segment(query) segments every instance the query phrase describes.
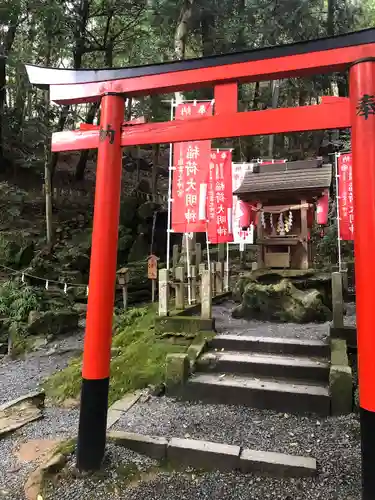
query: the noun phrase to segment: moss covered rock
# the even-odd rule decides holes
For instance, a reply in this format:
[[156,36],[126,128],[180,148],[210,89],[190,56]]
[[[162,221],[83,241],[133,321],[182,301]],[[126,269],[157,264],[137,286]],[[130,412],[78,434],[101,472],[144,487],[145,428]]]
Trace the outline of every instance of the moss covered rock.
[[249,283],[255,281],[250,277],[252,276],[241,276],[235,283],[232,290],[232,297],[235,302],[240,302],[242,301],[242,297],[246,287]]
[[78,328],[79,313],[74,310],[61,310],[59,311],[49,311],[43,312],[31,311],[28,320],[27,333],[30,335],[49,335],[56,336],[60,334],[72,332]]
[[321,294],[315,289],[300,290],[294,286],[292,282],[288,279],[284,279],[275,284],[263,284],[256,282],[251,282],[247,284],[244,290],[241,305],[234,309],[232,313],[234,317],[240,318],[257,319],[269,321],[290,322],[298,323],[317,322],[323,322],[331,319],[332,314],[329,308],[324,305]]

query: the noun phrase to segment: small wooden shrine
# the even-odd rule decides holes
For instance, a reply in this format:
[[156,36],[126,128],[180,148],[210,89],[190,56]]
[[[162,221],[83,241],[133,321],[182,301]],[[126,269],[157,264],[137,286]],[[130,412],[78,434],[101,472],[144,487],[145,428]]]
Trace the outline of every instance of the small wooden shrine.
[[325,223],[328,212],[328,198],[332,180],[332,164],[323,164],[323,160],[305,160],[301,161],[269,164],[256,163],[246,173],[241,185],[234,193],[239,199],[252,206],[252,220],[256,226],[256,238],[255,243],[258,247],[258,268],[276,268],[309,269],[313,260],[312,247],[310,239],[310,231],[316,219],[324,211],[323,218],[325,222],[320,218],[320,223]]

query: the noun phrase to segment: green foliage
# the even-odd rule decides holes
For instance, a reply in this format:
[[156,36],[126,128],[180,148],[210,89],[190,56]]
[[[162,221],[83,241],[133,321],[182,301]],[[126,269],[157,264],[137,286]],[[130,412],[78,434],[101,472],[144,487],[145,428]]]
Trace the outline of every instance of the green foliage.
[[7,281],[0,286],[0,316],[18,321],[25,321],[32,310],[39,310],[40,306],[40,301],[38,296],[35,292],[32,287],[26,285],[14,280],[12,281]]
[[[157,342],[154,333],[155,308],[151,306],[131,309],[117,316],[114,323],[115,334],[113,338],[113,355],[111,363],[110,393],[109,398],[111,403],[122,397],[125,393],[146,387],[151,384],[158,384],[164,380],[166,355],[170,353],[183,351],[187,348],[164,342]],[[46,381],[45,386],[48,395],[54,399],[60,401],[70,397],[76,397],[79,392],[81,380],[81,358],[72,361],[67,368],[55,374]]]

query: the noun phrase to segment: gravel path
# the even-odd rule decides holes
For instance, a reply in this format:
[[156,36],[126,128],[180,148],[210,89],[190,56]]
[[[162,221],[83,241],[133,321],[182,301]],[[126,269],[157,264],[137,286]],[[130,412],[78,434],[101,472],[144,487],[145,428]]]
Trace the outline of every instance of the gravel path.
[[360,460],[359,423],[356,415],[336,418],[319,419],[314,417],[298,417],[274,412],[222,405],[206,405],[176,402],[164,397],[152,398],[146,402],[137,404],[116,424],[115,429],[157,435],[196,438],[241,445],[258,449],[314,456],[318,461],[318,477],[305,479],[276,479],[259,477],[252,475],[213,473],[198,474],[191,471],[186,473],[151,469],[145,477],[141,477],[130,485],[123,483],[124,479],[119,472],[119,465],[125,471],[136,464],[143,472],[154,465],[152,461],[119,448],[115,451],[110,447],[113,460],[110,473],[96,481],[90,480],[63,480],[50,496],[44,499],[77,499],[88,500],[106,498],[126,500],[234,500],[259,500],[263,499],[296,500],[360,500]]
[[29,354],[23,359],[11,360],[7,356],[0,360],[0,404],[16,398],[36,389],[43,380],[53,373],[66,367],[70,359],[83,349],[83,334],[79,333],[68,337],[63,337],[56,340],[35,352]]
[[[78,427],[79,410],[75,409],[68,409],[47,407],[44,411],[44,418],[26,425],[14,433],[0,440],[0,497],[12,500],[24,500],[23,486],[29,473],[37,467],[37,462],[19,462],[15,454],[20,445],[31,440],[40,439],[57,439],[71,437]],[[29,354],[23,359],[12,360],[6,356],[0,360],[0,404],[24,395],[38,388],[44,379],[53,373],[64,368],[72,357],[76,356],[82,350],[83,340],[82,332],[74,335],[59,338]]]
[[20,462],[15,455],[21,444],[25,443],[31,440],[42,439],[62,439],[72,437],[72,430],[77,429],[79,415],[78,410],[69,410],[58,408],[46,408],[44,412],[44,418],[27,425],[5,438],[0,440],[0,454],[1,458],[0,477],[0,498],[12,500],[24,500],[25,496],[23,490],[24,484],[28,476],[37,466],[37,462]]

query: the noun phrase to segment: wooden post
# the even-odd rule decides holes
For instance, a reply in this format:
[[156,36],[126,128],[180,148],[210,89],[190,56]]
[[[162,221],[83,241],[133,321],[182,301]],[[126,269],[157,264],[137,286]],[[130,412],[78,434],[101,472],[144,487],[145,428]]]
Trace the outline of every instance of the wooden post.
[[212,281],[212,277],[209,270],[205,270],[202,274],[201,289],[201,319],[212,319],[212,289],[211,285]]
[[224,262],[225,258],[225,256],[226,244],[219,244],[218,247],[218,261],[220,262]]
[[211,265],[211,289],[212,297],[215,296],[216,290],[215,286],[216,284],[216,262],[212,262]]
[[191,299],[193,304],[195,304],[197,301],[197,277],[196,279],[197,273],[196,266],[192,264],[190,273],[191,277]]
[[199,299],[201,299],[201,289],[202,277],[203,273],[206,269],[206,267],[205,263],[200,263],[198,270],[198,278],[199,284],[198,289]]
[[163,317],[168,316],[169,290],[169,271],[166,269],[160,269],[159,274],[159,316]]
[[343,264],[343,268],[341,272],[342,273],[342,277],[343,289],[344,294],[347,294],[349,286],[348,273],[348,269],[346,264]]
[[344,314],[343,291],[342,274],[339,272],[333,272],[332,275],[332,295],[333,317],[333,328],[342,328],[344,325]]
[[118,282],[122,289],[123,301],[123,307],[126,312],[128,305],[128,293],[129,273],[129,269],[127,268],[122,268],[116,272]]
[[223,270],[224,264],[221,260],[221,262],[216,262],[215,287],[216,293],[217,295],[223,293]]
[[152,282],[152,303],[154,303],[155,299],[156,286],[156,282],[158,274],[158,258],[154,255],[150,255],[148,258],[148,277]]
[[257,229],[257,259],[258,269],[262,269],[264,266],[263,246],[260,242],[263,236],[263,228],[261,222],[261,214],[260,209],[262,208],[262,204],[258,202],[257,206],[257,210],[258,210],[256,218],[257,220],[256,231]]
[[224,267],[224,291],[227,292],[229,291],[229,282],[230,274],[228,262],[225,262]]
[[302,258],[301,264],[301,268],[305,270],[309,268],[309,253],[308,249],[309,245],[308,238],[308,224],[307,215],[308,211],[307,204],[307,200],[301,200],[301,205],[306,205],[306,207],[301,208],[301,231],[302,245],[304,250],[304,254]]
[[195,246],[195,259],[196,269],[198,270],[200,265],[202,261],[202,248],[200,243],[196,243]]
[[176,275],[176,269],[178,265],[179,259],[179,246],[177,245],[173,245],[172,263],[173,273],[173,277],[177,276]]
[[185,301],[184,302],[185,288],[184,278],[185,276],[185,271],[184,267],[178,266],[180,267],[177,267],[175,272],[176,276],[175,291],[175,306],[177,310],[181,310],[184,309],[184,305]]
[[200,263],[199,268],[199,275],[203,276],[202,275],[205,270],[206,270],[206,266],[205,263]]

